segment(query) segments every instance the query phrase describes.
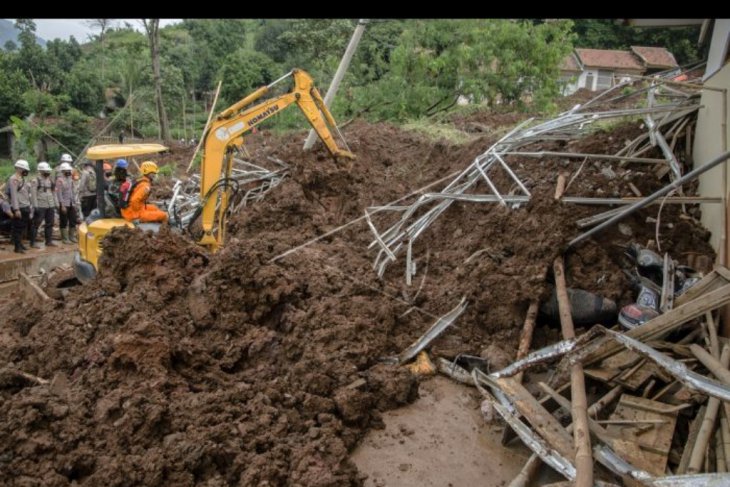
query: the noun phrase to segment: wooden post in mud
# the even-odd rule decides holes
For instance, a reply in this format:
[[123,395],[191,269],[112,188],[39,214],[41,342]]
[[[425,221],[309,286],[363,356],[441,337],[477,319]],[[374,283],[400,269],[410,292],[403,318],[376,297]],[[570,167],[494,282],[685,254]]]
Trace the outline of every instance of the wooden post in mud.
[[563,195],[565,191],[567,178],[563,172],[558,175],[557,181],[554,199],[559,200]]
[[[593,487],[593,463],[588,423],[587,402],[585,390],[585,383],[582,364],[576,363],[571,366],[571,400],[572,404],[571,411],[574,427],[573,431],[574,435],[576,476],[575,487]],[[553,266],[563,339],[569,339],[576,338],[573,324],[564,271],[563,255],[556,257]]]
[[[539,304],[539,300],[532,300],[529,306],[521,335],[516,357],[516,361],[524,358],[529,353]],[[515,375],[515,380],[520,383],[522,382],[523,374],[522,371]]]
[[[525,357],[528,353],[531,345],[534,328],[539,305],[539,301],[535,299],[531,301],[527,312],[523,328],[521,334],[517,352],[515,360],[519,360]],[[501,445],[507,445],[508,442],[515,437],[510,427],[508,427],[503,430],[501,441]],[[523,379],[524,372],[521,371],[514,376],[514,380],[521,384]],[[539,461],[537,465],[539,468]]]

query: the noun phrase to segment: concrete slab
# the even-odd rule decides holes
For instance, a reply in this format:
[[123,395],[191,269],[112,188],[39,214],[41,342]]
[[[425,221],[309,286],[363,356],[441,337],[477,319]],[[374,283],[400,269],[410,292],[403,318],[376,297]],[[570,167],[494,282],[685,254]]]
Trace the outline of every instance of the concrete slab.
[[42,249],[30,249],[24,254],[17,254],[12,251],[12,246],[6,239],[0,242],[0,284],[17,280],[22,272],[31,276],[39,274],[42,269],[48,271],[59,265],[66,264],[71,265],[74,253],[76,249],[76,244],[70,244],[64,245],[57,241],[58,247],[50,247]]

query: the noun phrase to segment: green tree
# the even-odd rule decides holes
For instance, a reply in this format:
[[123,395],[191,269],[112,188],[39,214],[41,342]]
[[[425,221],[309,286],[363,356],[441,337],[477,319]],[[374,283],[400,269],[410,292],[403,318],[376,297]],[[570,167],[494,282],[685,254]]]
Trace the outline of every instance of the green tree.
[[187,30],[195,42],[196,48],[196,56],[200,65],[198,78],[194,86],[199,90],[206,91],[214,87],[214,76],[220,69],[226,57],[247,43],[246,21],[239,19],[185,19],[182,26]]
[[262,21],[262,24],[255,37],[254,46],[255,50],[264,53],[277,63],[283,63],[286,59],[291,47],[288,41],[282,36],[290,27],[292,21],[283,19],[267,19]]
[[[77,153],[87,144],[92,135],[89,123],[89,118],[78,110],[71,108],[54,124],[49,127],[49,132],[53,137],[67,148]],[[61,154],[54,154],[51,149],[49,156],[57,161]],[[57,152],[67,152],[62,147],[54,150]]]
[[160,62],[160,48],[159,19],[144,19],[142,20],[149,42],[151,59],[152,63],[156,106],[157,110],[160,135],[164,142],[168,142],[172,140],[167,113],[164,104],[162,92],[162,86]]
[[12,115],[21,116],[25,116],[28,112],[22,97],[23,93],[30,88],[30,84],[20,71],[11,67],[10,62],[3,53],[0,53],[0,126],[5,126]]
[[96,115],[101,109],[104,103],[104,88],[93,66],[86,62],[81,62],[76,64],[66,78],[65,91],[73,107],[88,115]]
[[287,29],[279,35],[280,41],[286,45],[288,53],[284,61],[286,68],[298,67],[307,70],[320,83],[324,82],[324,77],[331,78],[340,60],[355,27],[357,21],[350,19],[296,19],[291,22]]
[[491,105],[500,104],[521,106],[527,98],[532,98],[544,108],[558,92],[559,62],[571,49],[571,22],[566,21],[537,24],[526,21],[476,19],[472,20],[422,20],[409,22],[405,27],[396,47],[390,54],[390,72],[375,83],[361,87],[354,97],[357,103],[382,103],[385,107],[378,113],[403,118],[427,114],[455,104],[457,97],[462,94],[477,103],[487,100]]
[[99,40],[101,51],[101,77],[104,78],[105,76],[106,55],[105,44],[107,30],[112,27],[114,23],[114,19],[91,19],[85,22],[91,28],[99,30],[98,38]]
[[271,82],[283,73],[276,63],[263,53],[248,51],[244,49],[240,49],[226,57],[218,76],[223,82],[221,90],[221,96],[231,103],[247,95],[256,89]]
[[66,72],[70,71],[73,67],[82,57],[82,51],[80,46],[73,35],[68,41],[59,39],[55,39],[47,42],[46,46],[47,58],[58,67],[59,71]]
[[14,59],[15,68],[19,69],[31,82],[37,88],[49,91],[60,86],[60,82],[56,65],[49,61],[45,51],[36,41],[35,31],[36,27],[34,22],[30,19],[16,19],[15,26],[20,32],[18,36],[21,46],[17,55]]

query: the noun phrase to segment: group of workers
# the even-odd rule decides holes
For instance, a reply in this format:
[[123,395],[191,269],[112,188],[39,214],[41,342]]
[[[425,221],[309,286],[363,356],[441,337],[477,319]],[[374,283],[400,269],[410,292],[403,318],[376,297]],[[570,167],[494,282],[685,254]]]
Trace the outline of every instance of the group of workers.
[[[97,205],[96,187],[97,179],[93,161],[85,160],[78,180],[74,177],[73,160],[69,154],[63,154],[57,167],[53,169],[47,162],[39,162],[37,168],[38,176],[28,181],[30,170],[29,162],[21,159],[14,164],[15,172],[7,181],[6,189],[0,196],[0,222],[10,227],[11,239],[16,253],[24,253],[27,249],[22,242],[23,235],[28,232],[31,248],[43,248],[37,239],[40,226],[44,224],[45,246],[56,246],[52,239],[56,209],[60,218],[60,231],[63,243],[77,243],[76,225],[81,223],[81,217],[88,219]],[[167,222],[168,214],[147,201],[151,192],[151,187],[158,172],[158,165],[152,161],[145,161],[140,166],[140,176],[133,181],[128,172],[129,166],[126,160],[120,159],[115,162],[113,169],[109,163],[104,162],[104,193],[106,217],[120,217],[132,222]]]

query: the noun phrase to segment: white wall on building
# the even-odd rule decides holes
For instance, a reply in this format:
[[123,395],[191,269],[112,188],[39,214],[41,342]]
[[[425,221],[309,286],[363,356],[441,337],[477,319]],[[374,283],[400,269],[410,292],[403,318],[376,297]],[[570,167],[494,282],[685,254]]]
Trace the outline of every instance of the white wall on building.
[[[728,150],[728,138],[730,138],[729,121],[725,119],[725,126],[723,131],[723,111],[726,115],[729,107],[724,106],[728,101],[722,92],[706,89],[702,91],[701,103],[702,107],[699,111],[693,152],[694,166],[698,167],[708,162]],[[712,233],[710,243],[718,253],[719,262],[723,262],[723,255],[726,245],[723,237],[725,228],[724,219],[724,209],[722,204],[708,204],[702,204],[702,222]],[[726,162],[717,166],[701,176],[699,180],[699,194],[708,197],[723,197],[730,184],[730,170],[727,166],[730,162]],[[718,88],[730,91],[730,63],[726,65],[705,81],[705,88]]]

